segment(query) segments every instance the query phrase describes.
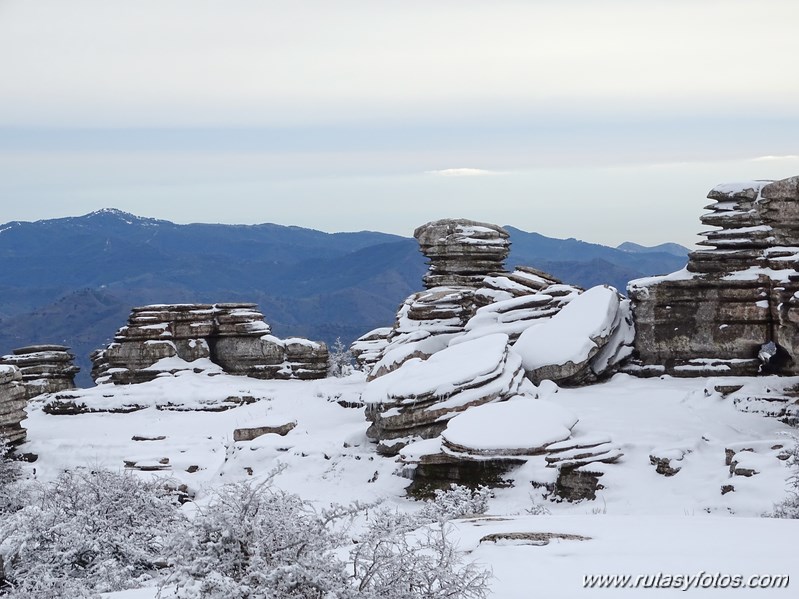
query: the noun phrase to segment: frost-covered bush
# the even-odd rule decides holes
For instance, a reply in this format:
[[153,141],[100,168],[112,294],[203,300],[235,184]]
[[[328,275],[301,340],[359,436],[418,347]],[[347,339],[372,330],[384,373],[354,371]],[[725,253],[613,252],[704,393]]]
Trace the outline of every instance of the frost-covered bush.
[[352,355],[348,348],[343,344],[340,338],[336,338],[336,340],[329,349],[328,366],[328,376],[333,377],[343,377],[353,373],[352,359]]
[[0,436],[0,518],[18,510],[28,503],[27,484],[22,478],[22,470],[18,461],[14,460],[10,455],[10,449],[5,438]]
[[93,592],[104,592],[132,588],[151,578],[155,571],[162,566],[162,540],[183,525],[183,520],[174,496],[162,481],[145,482],[132,475],[103,471],[76,470],[63,473],[55,482],[34,488],[32,503],[6,518],[0,526],[0,550],[4,563],[7,582],[12,586],[11,597],[88,597]]
[[222,599],[281,599],[285,598],[310,599],[346,598],[351,589],[343,562],[333,555],[333,549],[341,543],[331,527],[332,516],[315,512],[298,496],[272,488],[271,478],[256,486],[245,483],[230,484],[217,491],[209,504],[199,509],[187,531],[173,537],[169,561],[174,570],[163,585],[176,585],[175,596],[183,598]]
[[376,512],[372,517],[367,531],[351,552],[352,567],[360,597],[371,599],[482,599],[488,595],[490,573],[473,563],[465,561],[464,554],[458,551],[456,543],[451,538],[452,526],[446,521],[425,525],[422,516],[404,514],[383,509]]
[[364,533],[355,541],[348,564],[343,560],[347,547],[354,544],[339,531],[341,518],[356,513],[360,506],[318,512],[298,496],[273,488],[271,477],[257,486],[239,482],[219,489],[207,505],[200,507],[187,530],[173,537],[168,559],[173,572],[163,581],[160,597],[178,597],[182,599],[412,599],[480,599],[486,597],[488,573],[466,562],[450,537],[451,530],[446,523],[430,524],[429,518],[377,509],[369,518]]
[[792,475],[788,480],[789,488],[789,495],[785,500],[780,503],[775,505],[774,510],[766,515],[767,516],[778,518],[799,519],[799,436],[792,436],[793,446],[791,447],[789,456],[786,462],[794,471]]
[[422,516],[434,521],[438,521],[483,514],[487,511],[491,492],[489,488],[484,486],[474,489],[456,484],[452,484],[449,490],[436,490],[434,497],[420,512]]

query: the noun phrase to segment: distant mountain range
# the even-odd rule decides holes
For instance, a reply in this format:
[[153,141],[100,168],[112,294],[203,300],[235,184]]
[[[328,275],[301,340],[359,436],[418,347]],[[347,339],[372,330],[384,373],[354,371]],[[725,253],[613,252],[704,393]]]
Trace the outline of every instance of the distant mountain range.
[[[391,325],[401,300],[420,288],[426,265],[414,239],[377,232],[329,233],[296,227],[267,224],[254,225],[176,224],[166,221],[140,217],[111,208],[83,216],[30,222],[12,222],[0,225],[0,354],[26,344],[44,342],[63,343],[72,347],[82,368],[79,383],[88,385],[89,352],[108,343],[117,329],[125,323],[131,307],[148,303],[257,301],[278,336],[303,336],[331,343],[338,337],[347,343],[372,328]],[[630,279],[675,271],[685,266],[688,249],[673,243],[649,248],[628,242],[616,248],[569,239],[554,239],[508,226],[512,244],[508,267],[525,264],[547,271],[563,280],[586,287],[607,282],[623,291]]]

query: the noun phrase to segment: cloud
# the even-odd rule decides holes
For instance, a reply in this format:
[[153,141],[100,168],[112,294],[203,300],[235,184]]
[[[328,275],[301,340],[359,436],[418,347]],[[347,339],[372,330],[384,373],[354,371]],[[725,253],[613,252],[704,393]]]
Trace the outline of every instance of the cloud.
[[449,177],[485,176],[491,176],[508,174],[504,172],[473,168],[450,168],[447,169],[427,171],[427,174]]
[[767,155],[750,159],[755,162],[783,161],[784,160],[799,160],[799,155]]

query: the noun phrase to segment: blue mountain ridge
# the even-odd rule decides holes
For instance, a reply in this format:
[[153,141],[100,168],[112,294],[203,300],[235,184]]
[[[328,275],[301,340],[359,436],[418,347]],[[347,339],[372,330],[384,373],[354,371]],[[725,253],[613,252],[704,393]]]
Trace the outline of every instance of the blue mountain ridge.
[[[372,231],[333,233],[267,223],[254,225],[182,224],[140,217],[111,208],[82,216],[27,222],[12,222],[0,225],[0,353],[28,344],[44,342],[63,343],[72,347],[82,368],[79,383],[88,384],[89,352],[108,343],[118,328],[124,324],[132,306],[152,303],[249,301],[258,303],[277,336],[303,336],[332,343],[339,336],[346,344],[374,327],[392,325],[399,304],[410,294],[422,288],[421,278],[427,267],[414,239]],[[652,248],[620,249],[569,239],[556,239],[507,226],[512,243],[508,266],[526,264],[551,273],[565,281],[587,287],[606,282],[623,291],[630,279],[671,272],[684,266],[686,257]]]

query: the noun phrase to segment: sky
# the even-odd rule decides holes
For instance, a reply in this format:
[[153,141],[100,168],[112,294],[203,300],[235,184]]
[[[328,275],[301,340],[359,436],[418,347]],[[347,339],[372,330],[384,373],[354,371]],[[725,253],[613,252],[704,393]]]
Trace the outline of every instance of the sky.
[[799,4],[794,0],[359,0],[0,0],[0,222],[74,216],[109,207],[176,222],[275,223],[333,231],[370,229],[409,235],[417,225],[439,218],[462,217],[612,245],[628,240],[649,245],[669,241],[694,244],[707,192],[717,183],[753,179],[777,179],[799,174],[799,78],[797,74]]

